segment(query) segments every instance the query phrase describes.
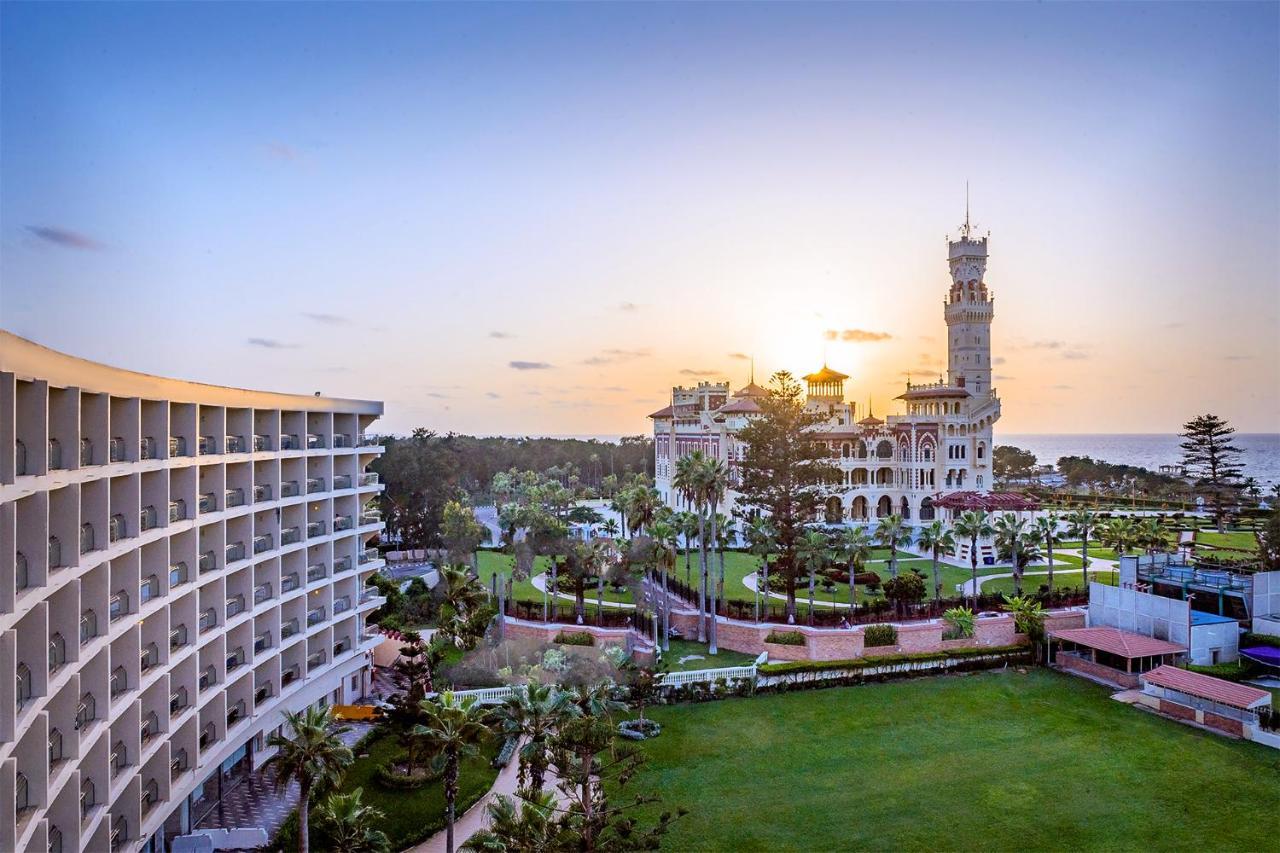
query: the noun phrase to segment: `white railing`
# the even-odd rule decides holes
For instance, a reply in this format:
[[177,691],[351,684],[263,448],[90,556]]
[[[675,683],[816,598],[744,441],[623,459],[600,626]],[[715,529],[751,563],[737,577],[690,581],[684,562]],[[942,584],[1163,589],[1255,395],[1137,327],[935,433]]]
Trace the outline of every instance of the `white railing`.
[[453,696],[460,700],[467,697],[475,697],[478,704],[484,705],[493,704],[500,704],[513,695],[517,689],[523,689],[517,686],[504,686],[500,687],[454,691]]
[[757,672],[756,664],[748,666],[717,668],[671,672],[665,673],[661,680],[661,685],[667,687],[678,686],[695,683],[713,683],[723,678],[727,682],[747,679],[755,680]]

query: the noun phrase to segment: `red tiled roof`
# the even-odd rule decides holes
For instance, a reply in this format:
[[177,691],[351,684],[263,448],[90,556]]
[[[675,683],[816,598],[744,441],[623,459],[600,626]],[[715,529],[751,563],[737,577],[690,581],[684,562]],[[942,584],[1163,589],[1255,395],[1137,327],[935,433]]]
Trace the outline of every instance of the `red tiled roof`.
[[1049,637],[1074,643],[1129,659],[1185,652],[1185,647],[1166,641],[1112,627],[1099,626],[1095,627],[1068,629],[1052,632]]
[[858,424],[864,426],[876,426],[884,424],[884,421],[872,415],[868,415],[868,416],[858,421]]
[[945,494],[939,493],[933,496],[933,503],[935,507],[955,509],[992,511],[1005,510],[1031,510],[1039,508],[1039,503],[1036,499],[1015,492],[998,492],[959,491]]
[[718,410],[721,413],[758,413],[762,411],[758,403],[753,399],[749,397],[743,397],[734,400]]
[[768,397],[770,392],[765,388],[753,382],[750,382],[740,390],[733,395],[736,397]]
[[673,407],[669,405],[668,406],[660,410],[649,415],[648,417],[652,419],[669,418],[673,415]]
[[1271,695],[1268,691],[1167,665],[1162,665],[1140,677],[1143,681],[1240,709],[1249,709],[1270,705]]

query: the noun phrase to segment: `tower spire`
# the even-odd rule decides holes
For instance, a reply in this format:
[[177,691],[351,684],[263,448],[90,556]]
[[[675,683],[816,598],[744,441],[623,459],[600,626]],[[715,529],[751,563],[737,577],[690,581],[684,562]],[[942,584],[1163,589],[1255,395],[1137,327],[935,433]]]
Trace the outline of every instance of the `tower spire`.
[[969,237],[971,232],[970,213],[970,192],[969,181],[966,179],[966,215],[963,230],[965,238]]

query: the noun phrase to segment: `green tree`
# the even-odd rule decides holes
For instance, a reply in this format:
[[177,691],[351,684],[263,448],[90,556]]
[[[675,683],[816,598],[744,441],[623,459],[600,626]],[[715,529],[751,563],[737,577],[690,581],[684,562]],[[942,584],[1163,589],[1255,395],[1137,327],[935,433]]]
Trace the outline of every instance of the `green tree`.
[[460,849],[469,853],[543,853],[571,848],[574,835],[571,825],[558,819],[555,798],[551,792],[541,791],[535,794],[525,794],[518,799],[502,795],[497,796],[487,805],[488,825],[465,841]]
[[1090,563],[1088,551],[1090,533],[1096,529],[1099,521],[1096,513],[1085,509],[1080,509],[1070,512],[1065,516],[1065,520],[1068,525],[1068,532],[1071,537],[1080,537],[1082,544],[1081,552],[1082,560],[1082,585],[1087,591],[1088,587],[1088,568]]
[[264,762],[264,768],[275,768],[274,785],[281,794],[292,781],[299,785],[299,806],[298,851],[304,853],[309,850],[309,812],[312,797],[336,787],[346,769],[353,761],[352,751],[341,742],[341,735],[350,729],[344,726],[330,728],[326,709],[311,707],[302,712],[284,711],[284,729],[288,735],[273,733],[268,739],[268,747],[278,750]]
[[880,520],[875,530],[874,537],[877,544],[890,549],[891,553],[889,565],[891,577],[897,577],[897,552],[899,547],[903,545],[909,545],[911,541],[911,532],[904,524],[902,517],[895,513]]
[[494,612],[487,590],[477,578],[463,570],[446,566],[441,569],[439,587],[443,595],[438,636],[462,649],[474,648],[476,641],[483,635]]
[[1032,523],[1032,533],[1038,545],[1045,549],[1048,562],[1047,586],[1050,593],[1054,591],[1054,547],[1061,539],[1058,531],[1059,525],[1059,518],[1055,513],[1050,512],[1034,519]]
[[762,596],[767,605],[769,592],[768,583],[768,574],[769,556],[775,552],[776,542],[773,530],[767,519],[757,516],[748,523],[745,534],[751,553],[761,559],[757,577],[755,602],[756,606],[756,621],[760,620],[760,603]]
[[708,494],[706,456],[699,450],[695,450],[677,460],[672,485],[687,504],[693,506],[698,520],[699,561],[700,577],[698,593],[698,608],[699,612],[697,638],[699,642],[707,642],[707,628],[705,618],[707,599],[707,575],[708,571],[706,521]]
[[1181,432],[1184,469],[1195,478],[1196,491],[1205,496],[1212,506],[1218,531],[1224,532],[1225,504],[1238,496],[1240,478],[1243,470],[1240,463],[1242,449],[1230,443],[1235,431],[1226,420],[1212,414],[1205,414],[1194,418],[1184,424]]
[[493,713],[501,732],[524,740],[519,756],[520,784],[534,796],[540,795],[543,791],[550,760],[549,741],[561,722],[580,713],[573,703],[571,694],[554,685],[544,685],[535,680],[516,690]]
[[485,711],[477,704],[474,695],[459,700],[452,692],[446,692],[436,700],[423,700],[426,721],[415,728],[415,735],[421,739],[424,752],[431,757],[433,766],[442,773],[446,806],[446,853],[454,852],[454,827],[460,763],[462,759],[476,755],[480,744],[493,734],[485,724]]
[[934,597],[936,602],[941,600],[942,585],[939,567],[939,561],[942,553],[948,553],[954,550],[956,545],[954,533],[948,528],[942,520],[936,519],[920,530],[917,537],[917,547],[930,553],[932,560],[932,575],[934,583]]
[[1280,570],[1280,507],[1271,512],[1266,521],[1265,525],[1257,534],[1259,556],[1262,564],[1263,571],[1271,572]]
[[1132,550],[1138,538],[1138,532],[1132,519],[1123,517],[1111,518],[1098,528],[1098,539],[1100,544],[1113,550],[1118,557]]
[[[713,581],[709,578],[704,581],[704,586],[708,587],[708,624],[709,654],[717,655],[717,591],[723,581],[724,565],[720,526],[725,517],[718,512],[719,505],[723,500],[728,488],[728,470],[720,459],[708,457],[702,461],[703,471],[701,481],[710,527],[711,544],[719,551],[719,580]],[[704,570],[710,573],[709,562]],[[705,555],[706,544],[702,546]]]
[[385,817],[380,810],[362,803],[363,788],[357,788],[349,794],[333,794],[318,811],[320,822],[332,848],[343,853],[390,853],[390,843],[387,835],[374,825]]
[[970,543],[971,575],[971,591],[975,604],[978,598],[977,565],[977,551],[978,541],[994,535],[994,529],[986,512],[970,510],[965,510],[955,521],[952,526],[953,534],[960,539],[969,539]]
[[864,527],[843,527],[836,542],[836,550],[845,561],[849,575],[851,619],[856,612],[857,602],[857,588],[856,575],[862,571],[871,552],[871,540]]
[[1017,596],[1011,597],[1005,596],[1005,607],[1014,617],[1016,631],[1027,635],[1034,645],[1036,659],[1039,660],[1041,647],[1045,637],[1045,612],[1040,602],[1032,596]]
[[475,553],[480,544],[489,539],[489,529],[475,518],[473,509],[467,504],[454,500],[445,504],[442,516],[442,534],[447,546],[450,562],[455,565],[469,565],[474,573],[478,573]]
[[993,475],[1000,481],[1025,481],[1034,476],[1037,466],[1037,457],[1029,451],[1011,445],[999,445],[994,448],[992,462]]
[[810,622],[813,617],[815,582],[815,577],[825,566],[828,559],[830,544],[826,535],[819,530],[808,530],[801,536],[797,546],[797,558],[800,564],[806,572],[808,577],[808,601]]
[[910,605],[919,603],[926,596],[926,589],[923,577],[917,571],[913,570],[887,580],[883,586],[885,597],[895,605],[895,609],[900,613],[905,613]]
[[994,526],[995,534],[994,543],[996,547],[998,559],[1010,561],[1013,567],[1015,595],[1022,595],[1022,581],[1027,565],[1041,557],[1036,537],[1025,519],[1018,518],[1014,513],[1004,513],[995,520]]
[[839,481],[841,475],[824,442],[815,438],[813,429],[825,419],[824,413],[806,409],[802,387],[789,372],[782,371],[772,376],[769,395],[758,400],[762,412],[741,430],[738,437],[744,448],[743,458],[738,462],[740,506],[747,510],[754,509],[767,516],[775,533],[778,555],[775,567],[785,580],[788,617],[794,620],[796,582],[802,570],[797,558],[797,547],[807,521],[815,515],[831,485]]
[[686,586],[692,586],[691,577],[691,560],[693,545],[699,534],[699,519],[696,513],[686,511],[682,511],[676,514],[676,522],[677,528],[683,540],[686,574]]

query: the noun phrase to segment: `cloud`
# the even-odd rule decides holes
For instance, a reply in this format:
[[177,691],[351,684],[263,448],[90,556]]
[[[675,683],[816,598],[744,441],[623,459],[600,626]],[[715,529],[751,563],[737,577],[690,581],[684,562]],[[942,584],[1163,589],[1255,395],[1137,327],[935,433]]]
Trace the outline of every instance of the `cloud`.
[[1073,386],[1066,384],[1057,384],[1050,386],[1052,390],[1073,390]]
[[1243,361],[1252,360],[1254,356],[1248,355],[1228,355],[1223,357],[1223,360],[1228,361]]
[[435,392],[429,392],[426,396],[437,399],[451,399],[451,396],[443,393]]
[[510,339],[515,337],[514,335],[506,332],[498,331],[492,331],[488,333],[488,337],[494,339]]
[[889,333],[850,328],[841,330],[829,329],[824,332],[824,337],[828,340],[834,340],[838,339],[842,341],[859,343],[884,341],[892,337]]
[[997,374],[993,378],[998,381],[1012,381],[1016,380],[1016,377],[1006,375]]
[[747,354],[739,352],[732,352],[728,354],[728,358],[736,360],[750,360],[751,357]]
[[101,251],[106,247],[97,240],[76,231],[55,226],[30,226],[25,226],[29,232],[38,238],[61,248],[90,251]]
[[485,396],[490,399],[500,399],[502,395],[492,391],[488,391],[490,392],[486,392]]
[[1068,350],[1061,355],[1064,360],[1085,360],[1090,357],[1088,354],[1080,350]]
[[619,304],[619,310],[626,312],[633,312],[638,311],[640,306],[632,302],[625,302],[625,301]]
[[522,371],[552,369],[553,365],[545,362],[518,360],[509,361],[508,367]]
[[679,371],[680,375],[699,377],[707,377],[719,375],[719,371],[711,370],[698,370],[686,368]]
[[530,389],[525,391],[526,395],[535,396],[542,396],[542,391],[535,389]]
[[1003,356],[992,358],[992,364],[997,367],[1006,363],[1006,360]]
[[607,392],[618,393],[625,393],[628,389],[624,387],[620,386],[607,386],[601,389],[602,390]]
[[652,352],[648,349],[628,350],[616,348],[606,349],[599,355],[585,359],[581,362],[586,365],[595,366],[629,361],[650,356]]
[[270,349],[283,349],[298,348],[297,344],[283,342],[276,339],[256,337],[249,337],[246,342],[251,346],[260,347]]
[[277,142],[269,142],[264,147],[268,155],[274,159],[288,161],[295,161],[301,158],[301,152],[293,146],[285,143]]
[[303,312],[302,316],[319,323],[330,325],[348,325],[352,322],[349,318],[339,315],[326,313],[310,312]]

